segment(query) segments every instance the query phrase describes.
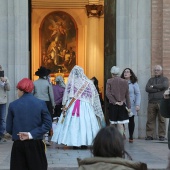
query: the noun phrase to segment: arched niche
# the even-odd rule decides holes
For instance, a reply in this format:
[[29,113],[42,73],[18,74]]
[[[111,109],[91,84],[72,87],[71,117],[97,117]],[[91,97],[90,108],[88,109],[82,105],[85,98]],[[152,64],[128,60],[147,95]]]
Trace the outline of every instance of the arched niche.
[[[31,68],[32,72],[31,76],[33,80],[36,80],[38,77],[34,74],[37,70],[42,64],[42,58],[43,52],[41,52],[42,47],[41,45],[41,41],[42,39],[40,31],[42,27],[44,22],[47,18],[49,16],[57,12],[62,12],[70,17],[75,26],[76,32],[76,50],[74,46],[73,50],[75,51],[76,57],[76,64],[84,68],[85,68],[85,60],[86,52],[85,54],[86,40],[86,17],[87,17],[83,9],[79,9],[75,10],[71,9],[60,9],[56,10],[52,9],[32,9],[32,24],[31,31],[32,29],[31,38],[31,43],[32,47],[31,48]],[[65,77],[67,77],[68,73],[65,72]],[[73,44],[69,43],[69,47],[71,47],[71,45]],[[56,72],[55,70],[54,74]]]

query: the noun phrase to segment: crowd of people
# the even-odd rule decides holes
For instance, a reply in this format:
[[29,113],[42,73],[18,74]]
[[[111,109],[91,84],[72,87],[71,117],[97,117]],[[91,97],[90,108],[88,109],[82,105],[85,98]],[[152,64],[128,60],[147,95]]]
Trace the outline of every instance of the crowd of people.
[[[97,78],[93,77],[90,79],[86,76],[83,69],[79,66],[75,65],[71,71],[66,84],[62,76],[55,76],[55,85],[50,82],[50,70],[42,66],[34,73],[39,77],[34,82],[27,78],[20,80],[17,85],[18,93],[18,99],[9,104],[7,118],[5,122],[6,114],[7,93],[10,89],[10,84],[8,78],[4,76],[4,72],[1,65],[0,69],[0,142],[5,142],[4,135],[6,131],[12,136],[13,144],[11,154],[11,161],[10,165],[12,170],[19,169],[27,169],[24,167],[29,167],[33,169],[47,169],[47,161],[45,153],[46,146],[50,146],[52,142],[71,147],[74,149],[86,149],[90,147],[94,157],[83,160],[78,160],[79,169],[102,169],[103,167],[114,168],[116,163],[123,167],[131,167],[131,169],[147,169],[147,165],[143,163],[136,163],[132,160],[130,155],[126,152],[124,147],[125,131],[125,125],[128,124],[129,136],[129,144],[134,142],[135,119],[140,109],[141,99],[141,95],[137,77],[131,68],[125,68],[120,75],[120,67],[114,66],[111,69],[111,76],[106,83],[106,96],[108,100],[108,113],[104,113],[104,107],[105,103],[100,92]],[[170,118],[170,99],[169,82],[168,78],[162,75],[162,68],[159,64],[154,67],[154,77],[150,78],[147,83],[145,89],[148,94],[148,107],[146,127],[146,136],[145,140],[152,140],[156,138],[155,130],[156,124],[156,117],[158,117],[158,138],[161,142],[165,140],[165,118]],[[106,127],[105,114],[108,114],[109,126]],[[168,144],[170,148],[170,127],[169,125],[168,136]],[[55,120],[56,126],[51,125]]]

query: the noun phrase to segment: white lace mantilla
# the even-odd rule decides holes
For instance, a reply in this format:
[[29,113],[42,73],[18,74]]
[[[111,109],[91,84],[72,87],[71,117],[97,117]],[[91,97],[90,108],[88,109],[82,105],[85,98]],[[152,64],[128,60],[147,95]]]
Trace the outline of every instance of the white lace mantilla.
[[65,106],[68,99],[75,97],[73,98],[81,100],[85,102],[91,103],[94,109],[96,115],[97,115],[102,121],[104,116],[103,113],[99,97],[99,95],[92,81],[86,77],[82,68],[78,66],[73,66],[75,67],[71,70],[65,90],[62,103]]

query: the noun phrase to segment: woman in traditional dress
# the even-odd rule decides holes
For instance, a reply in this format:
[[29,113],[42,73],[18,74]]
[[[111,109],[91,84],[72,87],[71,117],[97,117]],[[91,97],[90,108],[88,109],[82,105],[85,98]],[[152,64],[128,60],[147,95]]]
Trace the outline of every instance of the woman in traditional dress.
[[101,122],[104,122],[104,117],[101,106],[100,102],[99,95],[92,81],[86,77],[82,68],[76,65],[71,71],[68,80],[65,90],[62,103],[63,107],[63,114],[60,115],[59,121],[53,135],[52,140],[52,141],[57,143],[59,144],[63,144],[68,146],[72,146],[76,147],[92,145],[92,142],[94,138],[99,130],[101,126]]

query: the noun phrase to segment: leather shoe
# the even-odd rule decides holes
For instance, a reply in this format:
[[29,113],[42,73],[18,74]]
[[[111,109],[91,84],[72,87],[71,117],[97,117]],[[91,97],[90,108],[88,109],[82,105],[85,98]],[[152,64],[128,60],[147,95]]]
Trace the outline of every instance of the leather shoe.
[[166,140],[165,139],[163,136],[159,136],[159,140],[162,141]]
[[7,140],[2,137],[0,137],[0,143],[7,142]]
[[86,150],[88,147],[86,145],[82,145],[81,148],[82,150]]
[[133,143],[133,139],[129,139],[129,143]]
[[73,150],[79,150],[80,148],[81,147],[73,146]]
[[153,140],[153,137],[149,136],[148,136],[144,139],[147,140]]

